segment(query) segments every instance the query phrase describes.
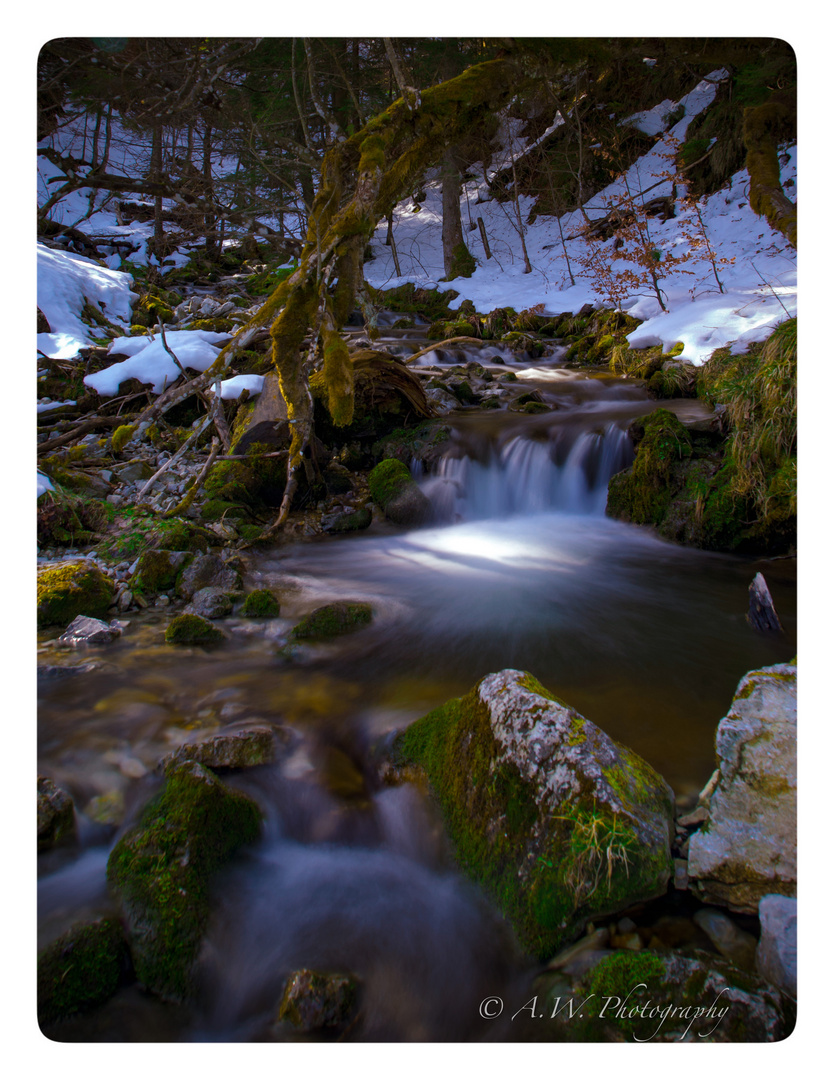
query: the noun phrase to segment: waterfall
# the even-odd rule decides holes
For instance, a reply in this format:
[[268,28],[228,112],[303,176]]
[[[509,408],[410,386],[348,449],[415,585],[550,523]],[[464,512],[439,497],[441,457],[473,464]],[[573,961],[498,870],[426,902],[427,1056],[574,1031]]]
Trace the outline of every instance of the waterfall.
[[469,521],[535,514],[550,511],[604,515],[609,477],[628,466],[634,456],[628,435],[616,423],[609,423],[603,429],[568,432],[563,429],[557,442],[544,442],[516,436],[499,447],[493,447],[486,464],[468,455],[443,458],[434,475],[423,480],[421,486],[433,505],[438,521]]

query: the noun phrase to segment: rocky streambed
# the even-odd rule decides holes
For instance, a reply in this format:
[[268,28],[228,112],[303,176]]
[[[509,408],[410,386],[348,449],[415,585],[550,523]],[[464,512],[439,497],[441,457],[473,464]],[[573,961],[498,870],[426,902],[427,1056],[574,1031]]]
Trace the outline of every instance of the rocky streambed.
[[[136,498],[173,452],[144,445],[115,466],[94,437],[84,451],[86,474],[115,513],[103,543],[75,549],[44,543],[39,581],[39,996],[43,1030],[57,1039],[486,1039],[759,1041],[784,1038],[791,1030],[795,992],[795,703],[793,562],[694,551],[604,514],[609,481],[635,459],[628,427],[654,407],[641,382],[569,369],[563,349],[542,358],[480,344],[426,355],[394,377],[369,343],[354,342],[371,387],[383,370],[390,395],[424,394],[439,417],[382,433],[370,427],[318,461],[322,477],[275,546],[249,546],[272,481],[230,460],[179,514],[195,465],[169,464],[148,504]],[[748,584],[763,570],[782,620],[782,635],[759,633],[745,621]],[[669,412],[708,456],[714,417],[701,402],[669,398]],[[421,343],[407,338],[389,344],[411,356]],[[595,1002],[580,1023],[580,1001]]]

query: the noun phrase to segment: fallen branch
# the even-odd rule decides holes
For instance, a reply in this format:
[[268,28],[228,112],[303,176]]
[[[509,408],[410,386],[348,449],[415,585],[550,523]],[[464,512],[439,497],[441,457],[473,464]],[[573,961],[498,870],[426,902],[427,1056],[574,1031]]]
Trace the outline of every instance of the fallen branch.
[[149,479],[136,496],[136,501],[138,504],[153,485],[178,459],[182,457],[187,448],[204,432],[211,422],[212,418],[208,413],[203,419],[198,427],[185,441],[172,457],[165,461],[153,476]]
[[437,342],[415,353],[402,361],[406,364],[410,364],[419,358],[441,348],[445,348],[457,345],[473,345],[484,346],[484,340],[467,336],[460,336]]
[[117,416],[111,417],[96,416],[88,419],[78,426],[65,434],[45,441],[37,446],[38,454],[43,454],[71,442],[100,427],[117,427],[123,423],[123,418]]
[[210,453],[199,474],[192,485],[186,492],[180,502],[162,514],[163,519],[180,515],[188,509],[202,485],[218,454],[220,443],[218,437],[213,436]]

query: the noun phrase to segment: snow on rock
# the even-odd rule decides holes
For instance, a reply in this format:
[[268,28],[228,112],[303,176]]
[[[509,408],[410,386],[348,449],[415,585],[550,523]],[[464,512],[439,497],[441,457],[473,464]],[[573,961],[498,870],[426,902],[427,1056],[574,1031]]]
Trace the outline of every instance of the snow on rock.
[[77,254],[53,249],[39,243],[37,247],[38,265],[38,306],[49,323],[52,332],[37,334],[37,347],[48,356],[62,358],[73,357],[81,347],[92,344],[90,328],[81,321],[80,314],[86,302],[97,306],[109,321],[118,325],[130,325],[131,303],[138,298],[131,290],[132,279],[129,274],[109,269],[92,260]]
[[46,492],[54,490],[54,486],[48,477],[40,472],[37,472],[37,497],[39,497]]
[[[221,398],[225,400],[239,398],[243,390],[248,390],[251,396],[258,394],[262,391],[265,377],[253,374],[238,375],[221,382]],[[216,392],[213,386],[208,389],[212,393]]]
[[[114,396],[122,382],[133,377],[143,383],[151,383],[152,393],[159,394],[181,374],[174,361],[163,345],[161,335],[151,337],[123,337],[113,340],[109,353],[128,357],[105,369],[84,377],[84,383],[102,396]],[[221,350],[211,343],[228,340],[229,335],[207,331],[172,331],[166,333],[166,342],[184,368],[204,373],[211,365]]]

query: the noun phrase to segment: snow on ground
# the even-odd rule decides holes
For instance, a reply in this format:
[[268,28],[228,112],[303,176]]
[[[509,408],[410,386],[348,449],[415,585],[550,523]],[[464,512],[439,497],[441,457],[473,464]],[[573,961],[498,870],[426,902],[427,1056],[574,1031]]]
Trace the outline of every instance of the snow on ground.
[[49,357],[66,358],[75,356],[81,347],[91,345],[94,331],[80,319],[82,309],[87,302],[99,308],[108,321],[117,325],[130,325],[131,304],[139,297],[130,290],[133,282],[129,274],[108,269],[88,258],[68,252],[50,248],[38,243],[38,306],[49,323],[52,332],[37,334],[37,348]]
[[[408,283],[458,292],[453,308],[470,298],[481,313],[506,305],[522,311],[542,304],[545,314],[575,313],[588,303],[596,307],[618,306],[643,322],[628,338],[633,347],[683,345],[682,358],[701,365],[716,348],[729,345],[738,353],[752,342],[764,340],[778,323],[796,313],[796,251],[749,207],[748,173],[739,171],[723,189],[697,203],[683,201],[684,185],[677,180],[676,216],[663,222],[655,216],[645,220],[643,238],[633,234],[618,250],[614,239],[588,242],[580,235],[586,223],[582,211],[527,222],[534,200],[520,197],[521,226],[512,201],[500,202],[489,197],[487,179],[536,146],[520,138],[521,121],[504,118],[487,177],[468,181],[462,188],[461,210],[468,246],[479,262],[472,278],[443,282],[441,189],[436,170],[426,177],[426,198],[415,213],[412,199],[403,200],[394,211],[394,235],[402,276],[395,276],[391,249],[385,246],[386,224],[381,222],[371,243],[375,258],[365,265],[365,279],[380,289]],[[98,306],[112,324],[129,326],[132,277],[78,255],[38,245],[38,303],[53,332],[38,335],[38,349],[51,357],[73,357],[95,332],[79,318],[85,301]],[[594,221],[611,210],[672,193],[671,164],[691,119],[708,106],[726,72],[715,71],[678,102],[666,101],[625,121],[656,137],[655,146],[604,190],[587,201],[583,211]],[[110,354],[126,358],[84,380],[105,397],[115,395],[122,381],[133,376],[159,393],[178,376],[178,368],[157,337],[120,338],[112,343]],[[53,206],[50,218],[95,236],[129,240],[138,248],[129,259],[147,262],[146,242],[153,225],[119,221],[116,198],[82,189]],[[166,338],[183,367],[202,372],[212,364],[226,335],[197,331],[171,331]],[[141,175],[149,150],[115,124],[110,168],[126,175]],[[628,284],[626,275],[634,270],[633,254],[641,249],[652,252],[662,306],[647,272],[637,284]],[[82,154],[92,133],[81,119],[59,134],[62,151]],[[39,158],[39,196],[43,199],[60,184],[62,173],[41,154]],[[782,183],[791,198],[796,199],[796,146],[782,151]],[[259,393],[258,377],[237,377],[222,382],[221,397],[237,397],[243,387]],[[482,218],[493,256],[487,261],[476,224]],[[521,243],[522,229],[533,270],[525,274]],[[182,249],[168,262],[177,266],[188,258]],[[108,264],[121,262],[115,248]],[[218,176],[230,164],[217,161]],[[558,117],[537,143],[560,123]]]
[[[466,183],[460,205],[467,244],[480,263],[472,277],[445,283],[440,228],[442,219],[440,181],[426,183],[427,197],[418,213],[411,213],[412,199],[402,201],[394,211],[394,237],[402,276],[395,276],[391,251],[385,244],[386,224],[380,223],[372,243],[375,258],[364,266],[366,279],[377,288],[390,288],[405,282],[459,292],[451,308],[470,298],[481,313],[506,305],[521,311],[542,304],[545,314],[576,313],[587,303],[608,308],[617,305],[610,285],[620,279],[622,309],[644,322],[628,339],[634,347],[684,342],[683,358],[701,365],[717,347],[729,345],[742,352],[751,342],[764,340],[778,323],[796,314],[796,252],[784,238],[749,208],[747,172],[742,170],[722,190],[685,208],[678,199],[676,216],[664,222],[653,216],[646,221],[648,248],[657,251],[663,311],[647,274],[639,287],[626,287],[623,282],[635,244],[615,250],[615,241],[585,241],[579,234],[586,222],[580,210],[557,218],[540,216],[523,230],[533,272],[525,274],[519,229],[512,202],[485,201],[484,180]],[[685,113],[628,172],[584,204],[589,218],[596,221],[632,194],[638,204],[672,192],[670,168],[676,146],[685,139],[687,123],[710,103],[725,72],[716,71],[678,102],[669,101],[629,119],[659,131],[682,104]],[[796,199],[796,147],[783,153],[781,178],[789,197]],[[477,217],[483,218],[492,254],[487,261],[477,228]],[[491,170],[494,175],[512,152],[512,138],[505,147]],[[520,197],[522,222],[526,222],[534,200]]]
[[143,383],[151,383],[152,393],[161,394],[181,373],[165,345],[174,353],[182,367],[199,372],[207,371],[221,350],[212,343],[228,340],[229,334],[201,331],[166,331],[164,343],[160,334],[137,337],[123,337],[115,339],[109,348],[109,354],[127,357],[99,372],[85,376],[84,383],[104,397],[116,395],[121,383],[132,377]]

